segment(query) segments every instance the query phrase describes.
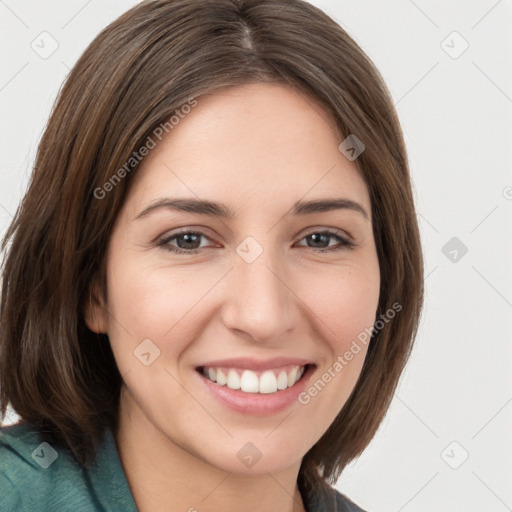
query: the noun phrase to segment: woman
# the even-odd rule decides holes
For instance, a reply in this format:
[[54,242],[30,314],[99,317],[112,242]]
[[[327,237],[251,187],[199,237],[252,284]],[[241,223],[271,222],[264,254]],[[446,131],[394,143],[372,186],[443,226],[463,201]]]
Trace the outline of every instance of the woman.
[[3,510],[152,510],[356,511],[361,509],[331,487],[345,466],[367,447],[385,414],[414,340],[422,305],[422,258],[404,142],[391,99],[375,67],[348,35],[325,14],[302,0],[142,1],[99,34],[75,65],[59,96],[39,148],[31,183],[3,242],[4,260],[0,326],[0,376],[2,412],[9,402],[23,421],[0,431],[0,482]]

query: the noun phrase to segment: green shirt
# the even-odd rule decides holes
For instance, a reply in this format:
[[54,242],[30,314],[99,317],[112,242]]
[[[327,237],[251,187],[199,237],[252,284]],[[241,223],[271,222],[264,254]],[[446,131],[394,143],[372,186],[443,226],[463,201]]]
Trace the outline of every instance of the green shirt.
[[[112,432],[106,429],[95,463],[90,469],[83,469],[73,458],[67,450],[56,449],[47,443],[43,442],[38,432],[25,423],[0,428],[0,512],[118,512],[138,512],[126,478]],[[332,497],[320,492],[304,504],[308,512],[364,512],[335,490]]]

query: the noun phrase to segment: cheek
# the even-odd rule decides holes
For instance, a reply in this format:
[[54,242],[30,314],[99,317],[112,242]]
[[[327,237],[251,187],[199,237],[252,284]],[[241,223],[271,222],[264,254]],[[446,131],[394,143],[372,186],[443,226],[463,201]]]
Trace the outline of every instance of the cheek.
[[300,297],[308,297],[304,301],[308,307],[317,317],[324,339],[328,340],[332,351],[337,355],[344,352],[351,343],[360,333],[373,326],[377,310],[380,290],[380,280],[378,264],[376,259],[366,264],[354,264],[328,269],[322,273],[300,280],[304,288],[300,293]]
[[[213,269],[207,272],[201,272],[185,266],[173,268],[150,266],[141,258],[120,258],[118,262],[113,261],[109,269],[109,303],[111,318],[109,325],[109,333],[114,349],[123,350],[129,345],[133,349],[145,339],[149,338],[155,342],[159,348],[168,352],[170,348],[174,354],[179,353],[189,341],[179,334],[186,331],[188,339],[194,339],[194,331],[200,329],[202,301],[219,280],[225,272],[220,268],[218,273]],[[172,346],[164,345],[165,341],[172,338]]]
[[301,296],[308,296],[307,305],[317,319],[318,335],[324,342],[325,351],[317,374],[303,394],[298,398],[301,405],[310,411],[314,410],[323,419],[323,423],[317,425],[314,435],[320,435],[332,422],[347,400],[355,385],[360,374],[366,354],[371,331],[375,321],[380,291],[380,277],[378,263],[376,258],[365,264],[351,265],[320,274],[304,282],[305,287]]

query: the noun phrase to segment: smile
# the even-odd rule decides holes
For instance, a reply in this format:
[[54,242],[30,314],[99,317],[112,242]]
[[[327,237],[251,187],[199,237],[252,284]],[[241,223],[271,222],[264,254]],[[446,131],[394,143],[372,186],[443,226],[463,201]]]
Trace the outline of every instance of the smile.
[[302,377],[308,365],[287,365],[289,366],[261,371],[255,371],[246,369],[223,367],[210,367],[204,366],[197,368],[203,376],[220,386],[225,386],[233,390],[239,390],[246,393],[272,394],[294,386]]

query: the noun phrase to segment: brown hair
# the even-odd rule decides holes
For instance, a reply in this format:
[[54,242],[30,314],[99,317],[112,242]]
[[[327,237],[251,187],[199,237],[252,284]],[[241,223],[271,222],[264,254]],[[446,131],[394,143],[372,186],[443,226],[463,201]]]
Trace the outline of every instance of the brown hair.
[[389,93],[373,63],[339,25],[320,10],[302,0],[165,0],[141,2],[102,31],[81,56],[62,88],[41,141],[29,187],[2,242],[4,260],[0,321],[0,395],[2,415],[9,401],[21,418],[36,427],[45,438],[69,449],[78,462],[85,466],[93,459],[105,427],[116,429],[121,379],[106,335],[92,333],[85,325],[83,307],[92,296],[91,282],[97,282],[102,295],[106,297],[105,258],[111,228],[126,196],[134,172],[126,175],[109,193],[107,201],[98,199],[93,192],[107,183],[156,128],[191,98],[233,86],[257,82],[284,83],[318,101],[331,114],[344,137],[354,133],[366,146],[356,162],[369,189],[375,239],[381,274],[378,316],[399,303],[402,311],[372,337],[360,377],[349,399],[327,431],[303,458],[298,480],[301,491],[336,481],[342,469],[368,445],[385,415],[416,335],[423,302],[423,261],[403,136]]

